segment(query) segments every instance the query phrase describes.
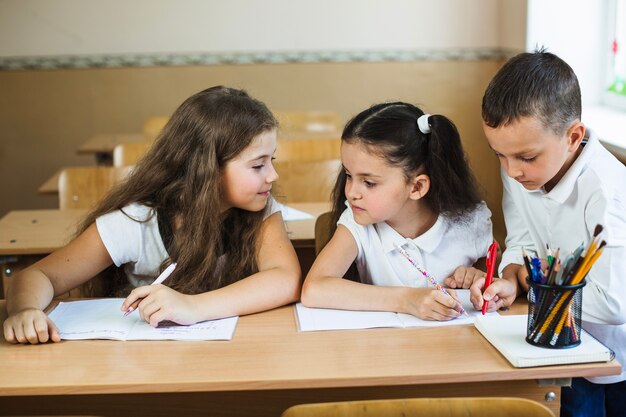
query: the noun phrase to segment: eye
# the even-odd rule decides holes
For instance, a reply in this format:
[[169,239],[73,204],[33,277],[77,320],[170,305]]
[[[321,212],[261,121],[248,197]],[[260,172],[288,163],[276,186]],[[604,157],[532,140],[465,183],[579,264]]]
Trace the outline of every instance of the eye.
[[367,188],[373,188],[376,184],[370,181],[365,180],[363,181]]
[[494,154],[495,154],[497,158],[502,158],[503,156],[503,155],[495,151],[494,150]]
[[523,162],[528,163],[535,161],[537,158],[537,156],[532,156],[534,157],[522,157],[518,158]]
[[258,164],[260,165],[256,165],[252,166],[253,169],[258,170],[262,169],[265,165],[266,164]]

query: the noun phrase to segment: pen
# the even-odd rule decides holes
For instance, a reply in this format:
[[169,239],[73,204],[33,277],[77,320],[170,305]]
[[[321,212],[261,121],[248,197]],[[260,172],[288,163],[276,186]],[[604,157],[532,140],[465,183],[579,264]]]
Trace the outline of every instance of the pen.
[[[394,244],[397,250],[430,282],[436,289],[441,291],[445,294],[451,297],[451,295],[421,266],[414,261],[413,259],[403,248],[396,244]],[[459,302],[458,308],[455,308],[456,311],[467,316],[469,316],[460,303]]]
[[[489,246],[488,250],[486,262],[487,266],[487,273],[485,281],[484,290],[486,290],[491,284],[494,271],[495,267],[498,245],[499,244],[495,241]],[[488,301],[485,300],[482,307],[482,315],[485,315],[488,305]]]
[[[164,280],[168,278],[175,269],[176,267],[176,263],[172,263],[165,269],[163,271],[150,285],[154,285],[161,284]],[[137,299],[133,305],[129,306],[124,314],[124,318],[125,317],[132,313],[136,308],[139,302]]]

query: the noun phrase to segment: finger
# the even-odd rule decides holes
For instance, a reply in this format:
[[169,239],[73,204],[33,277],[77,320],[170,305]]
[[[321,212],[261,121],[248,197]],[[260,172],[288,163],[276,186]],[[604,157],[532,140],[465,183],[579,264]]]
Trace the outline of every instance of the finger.
[[144,321],[148,323],[150,322],[150,318],[154,313],[160,309],[160,305],[153,297],[149,297],[144,299],[140,302],[138,307],[141,317]]
[[61,340],[60,333],[57,326],[56,325],[52,320],[48,318],[47,321],[48,330],[50,339],[53,342],[60,342]]
[[157,328],[160,322],[168,319],[167,314],[164,309],[160,309],[152,314],[150,317],[149,324],[153,327]]
[[475,280],[474,282],[470,287],[470,300],[472,304],[476,310],[481,310],[483,305],[484,301],[482,294],[482,290],[484,285],[485,280],[484,276]]
[[126,298],[122,304],[121,309],[123,311],[127,311],[130,307],[134,305],[143,298],[147,297],[151,292],[154,287],[148,286],[141,286],[143,287],[138,287],[132,290],[130,294]]
[[37,332],[35,328],[35,323],[31,321],[25,324],[24,325],[23,330],[24,334],[24,338],[28,341],[28,343],[34,344],[38,344],[39,340]]
[[48,323],[45,318],[38,317],[34,323],[34,327],[37,337],[38,343],[45,343],[49,340]]
[[450,277],[449,277],[444,280],[444,286],[448,287],[449,288],[457,288],[457,283],[454,277],[452,276]]
[[9,324],[7,319],[7,321],[5,321],[3,325],[4,329],[4,336],[6,341],[13,344],[17,343],[17,341],[13,327]]

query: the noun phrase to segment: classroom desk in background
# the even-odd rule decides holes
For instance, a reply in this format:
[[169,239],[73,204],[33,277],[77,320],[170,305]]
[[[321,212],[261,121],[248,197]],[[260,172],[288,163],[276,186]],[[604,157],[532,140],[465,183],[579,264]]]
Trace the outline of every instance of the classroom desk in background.
[[[512,396],[532,399],[548,406],[559,416],[560,388],[554,381],[569,381],[570,377],[618,374],[622,368],[618,362],[550,366],[533,368],[515,368],[471,325],[431,328],[353,330],[298,333],[292,305],[270,311],[241,317],[232,340],[215,342],[151,341],[120,342],[99,340],[73,341],[33,346],[10,345],[0,338],[0,356],[4,365],[0,376],[0,415],[74,414],[151,416],[279,416],[284,409],[298,403],[387,398],[485,396]],[[525,302],[520,302],[510,310],[518,314],[526,311]],[[6,317],[4,301],[0,301],[0,322]]]
[[[74,233],[77,224],[87,212],[86,210],[29,210],[11,211],[0,220],[0,264],[2,268],[2,295],[6,290],[7,284],[13,275],[20,270],[46,255],[68,243]],[[322,202],[318,203],[290,203],[289,206],[314,215],[312,219],[286,222],[286,227],[290,238],[297,252],[303,270],[308,270],[314,258],[314,226],[316,217],[330,209],[330,203]]]
[[140,142],[145,141],[143,133],[121,133],[117,134],[98,134],[92,137],[78,147],[77,154],[93,154],[98,165],[112,165],[112,156],[115,146],[122,143]]

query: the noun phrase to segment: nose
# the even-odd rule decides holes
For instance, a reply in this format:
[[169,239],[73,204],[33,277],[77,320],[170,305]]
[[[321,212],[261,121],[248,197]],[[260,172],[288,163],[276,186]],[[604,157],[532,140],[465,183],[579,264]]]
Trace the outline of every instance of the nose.
[[502,162],[503,167],[505,170],[508,176],[515,179],[515,178],[519,178],[523,176],[523,171],[519,162],[512,160],[514,161],[507,159],[503,159]]
[[347,198],[351,201],[357,200],[361,198],[361,195],[357,188],[357,187],[353,182],[348,180],[347,182],[346,180],[345,193]]
[[268,174],[266,178],[266,182],[269,184],[275,182],[277,179],[278,181],[279,176],[273,164],[270,161]]

